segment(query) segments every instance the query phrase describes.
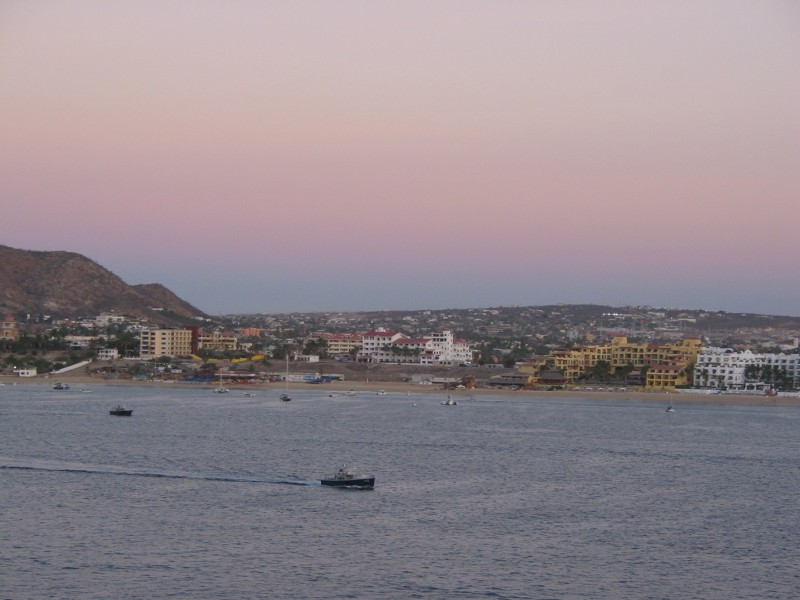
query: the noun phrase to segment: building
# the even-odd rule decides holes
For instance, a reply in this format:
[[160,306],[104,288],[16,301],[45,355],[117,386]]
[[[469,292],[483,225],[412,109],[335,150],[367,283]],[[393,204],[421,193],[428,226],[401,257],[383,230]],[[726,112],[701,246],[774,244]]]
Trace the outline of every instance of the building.
[[104,361],[115,360],[119,358],[119,351],[115,348],[104,348],[98,350],[96,357],[98,361]]
[[748,390],[755,391],[769,389],[773,387],[787,387],[797,389],[800,385],[800,355],[779,353],[754,353],[749,350],[738,352],[724,348],[703,348],[698,357],[694,372],[694,386],[699,387],[707,387],[731,390]]
[[666,344],[649,344],[629,343],[625,335],[614,335],[609,345],[580,346],[568,349],[556,350],[551,353],[554,366],[561,371],[568,381],[576,381],[602,362],[607,363],[611,375],[625,370],[647,370],[646,386],[655,389],[673,389],[677,386],[690,384],[690,365],[695,364],[702,346],[699,338],[686,338],[679,342]]
[[143,359],[149,359],[161,356],[184,356],[191,355],[193,351],[193,331],[189,328],[181,329],[143,329],[140,333],[140,357]]
[[197,346],[198,350],[202,350],[219,351],[223,352],[228,351],[235,351],[237,348],[238,337],[233,334],[217,330],[210,333],[199,334],[197,341]]
[[355,350],[362,348],[363,335],[359,334],[331,333],[320,333],[313,338],[316,339],[323,339],[327,344],[327,352],[329,356],[335,356],[351,354]]
[[245,327],[238,330],[239,334],[243,337],[261,337],[266,330],[262,328],[252,327]]
[[418,338],[408,338],[399,333],[386,332],[381,330],[364,334],[362,349],[359,355],[359,359],[363,358],[372,362],[386,362],[412,364],[451,366],[470,362],[472,358],[472,352],[468,342],[454,337],[451,331],[447,330],[432,333],[431,335]]
[[[384,353],[384,349],[397,340],[405,337],[401,332],[391,332],[387,331],[382,328],[379,328],[374,331],[368,332],[362,335],[361,349],[357,357],[358,361],[371,362],[376,362],[380,361],[379,357]],[[388,360],[383,361],[388,363]]]
[[15,341],[19,339],[20,333],[17,327],[17,323],[12,315],[7,315],[0,325],[0,340]]

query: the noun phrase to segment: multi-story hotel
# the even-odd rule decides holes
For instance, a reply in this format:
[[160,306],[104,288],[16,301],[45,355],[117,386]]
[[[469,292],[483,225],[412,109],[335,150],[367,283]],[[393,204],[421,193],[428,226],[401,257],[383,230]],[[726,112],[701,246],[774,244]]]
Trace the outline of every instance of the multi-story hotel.
[[399,333],[387,332],[379,330],[364,335],[362,349],[359,355],[359,360],[368,360],[372,362],[394,362],[410,364],[441,365],[455,365],[471,361],[472,357],[472,351],[467,341],[460,339],[454,338],[452,332],[447,330],[433,333],[429,336],[425,336],[418,338],[408,338]]
[[155,358],[161,356],[183,356],[192,354],[193,350],[193,329],[143,329],[140,333],[140,357],[144,359]]
[[768,353],[754,353],[749,350],[738,352],[723,348],[703,348],[697,359],[694,375],[694,386],[699,387],[706,387],[747,390],[760,390],[769,388],[775,380],[781,380],[795,387],[800,386],[800,354]]
[[677,386],[689,383],[689,365],[694,364],[701,349],[701,340],[697,338],[686,338],[679,343],[669,344],[643,344],[629,343],[626,336],[614,336],[610,345],[586,346],[553,351],[552,356],[554,366],[562,371],[567,380],[575,381],[602,361],[608,362],[611,372],[627,367],[638,369],[647,368],[646,387],[656,389],[673,389]]
[[401,332],[391,332],[387,331],[382,328],[378,328],[377,330],[365,333],[362,337],[361,349],[358,355],[358,360],[367,361],[380,362],[379,358],[384,351],[384,348],[390,345],[397,340],[405,337]]

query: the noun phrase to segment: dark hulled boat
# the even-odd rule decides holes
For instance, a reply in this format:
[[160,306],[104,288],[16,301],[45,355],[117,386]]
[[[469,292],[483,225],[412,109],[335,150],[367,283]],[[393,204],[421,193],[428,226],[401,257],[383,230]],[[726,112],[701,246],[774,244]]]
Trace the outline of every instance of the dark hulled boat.
[[321,480],[321,485],[334,487],[356,489],[373,489],[375,484],[375,476],[370,476],[357,474],[354,468],[340,468],[337,472],[322,479]]
[[133,409],[127,409],[122,406],[117,406],[116,408],[109,410],[109,414],[113,416],[132,416]]

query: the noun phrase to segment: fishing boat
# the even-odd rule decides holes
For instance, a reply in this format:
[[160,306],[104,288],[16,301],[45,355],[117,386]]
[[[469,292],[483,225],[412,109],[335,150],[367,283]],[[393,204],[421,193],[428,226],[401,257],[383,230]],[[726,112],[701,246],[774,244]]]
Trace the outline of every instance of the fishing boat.
[[57,382],[53,387],[54,390],[69,390],[70,386],[67,384],[61,382]]
[[321,485],[335,487],[353,489],[373,489],[375,484],[375,477],[359,474],[355,468],[351,467],[342,467],[335,473],[320,480]]
[[121,405],[119,405],[115,408],[110,410],[109,414],[113,416],[132,416],[133,409],[128,409]]
[[279,398],[281,402],[286,402],[291,401],[292,398],[289,394],[289,356],[287,351],[286,356],[286,362],[285,385],[285,392],[281,394]]

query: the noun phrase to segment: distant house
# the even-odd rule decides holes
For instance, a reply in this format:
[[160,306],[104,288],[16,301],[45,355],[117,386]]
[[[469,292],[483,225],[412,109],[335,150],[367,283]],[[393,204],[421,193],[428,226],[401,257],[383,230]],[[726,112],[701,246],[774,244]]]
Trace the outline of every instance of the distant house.
[[0,324],[0,340],[6,340],[15,341],[19,338],[20,334],[13,316],[8,314]]
[[119,358],[119,351],[115,348],[105,348],[97,351],[96,357],[98,361],[102,361],[115,360]]
[[293,355],[293,360],[300,362],[314,363],[319,362],[320,358],[319,355],[312,355],[297,354]]

